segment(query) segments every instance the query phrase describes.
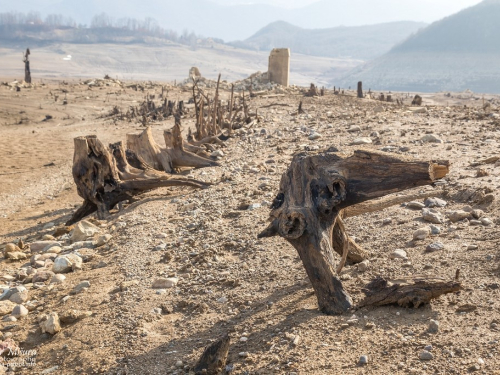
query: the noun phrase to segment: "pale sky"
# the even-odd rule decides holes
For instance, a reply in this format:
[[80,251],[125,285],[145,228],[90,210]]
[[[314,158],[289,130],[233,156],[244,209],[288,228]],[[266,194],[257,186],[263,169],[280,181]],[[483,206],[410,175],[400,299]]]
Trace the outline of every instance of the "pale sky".
[[[305,6],[317,2],[321,0],[212,0],[214,2],[227,5],[240,4],[256,3],[272,5],[289,8],[293,8]],[[448,6],[453,9],[452,13],[464,8],[475,5],[481,2],[481,0],[417,0],[420,4],[431,3],[435,4],[437,3],[441,4],[443,7]],[[397,2],[412,2],[412,3],[416,0],[400,0]],[[372,1],[374,0],[367,0]]]

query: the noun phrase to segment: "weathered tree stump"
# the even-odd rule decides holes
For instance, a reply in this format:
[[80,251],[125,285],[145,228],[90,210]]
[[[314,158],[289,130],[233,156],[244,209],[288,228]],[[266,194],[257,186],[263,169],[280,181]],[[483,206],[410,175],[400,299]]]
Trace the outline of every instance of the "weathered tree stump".
[[187,167],[201,168],[205,167],[218,166],[220,165],[216,162],[195,154],[187,150],[188,148],[196,149],[200,148],[193,145],[185,145],[181,134],[180,119],[176,118],[176,122],[172,130],[168,130],[164,131],[164,138],[166,146],[166,151],[169,155],[174,168]]
[[221,371],[224,367],[226,363],[230,345],[230,338],[226,333],[226,335],[212,344],[207,347],[198,362],[195,366],[194,370],[196,375],[219,375]]
[[362,86],[362,82],[360,82],[362,81],[358,82],[357,91],[357,96],[358,98],[362,98],[364,97],[363,92]]
[[309,97],[320,96],[317,86],[313,83],[311,83],[310,86],[309,90],[304,94],[304,96]]
[[422,277],[414,277],[402,280],[398,280],[390,281],[383,278],[379,277],[368,284],[363,290],[365,297],[358,307],[371,306],[379,306],[396,304],[402,307],[413,307],[417,308],[421,305],[429,303],[433,299],[445,294],[457,292],[461,290],[461,284],[458,280],[448,281],[441,278],[424,276]]
[[111,146],[112,155],[95,136],[74,138],[75,148],[72,170],[78,193],[85,200],[82,206],[65,225],[72,225],[88,215],[96,211],[99,219],[105,219],[109,214],[109,210],[120,202],[130,199],[134,196],[159,187],[178,186],[189,186],[199,188],[209,187],[208,183],[185,178],[175,178],[149,170],[143,171],[132,167],[127,162],[121,142]]
[[417,95],[415,95],[412,101],[412,105],[421,106],[423,101],[421,96]]
[[141,134],[127,134],[127,148],[132,151],[145,162],[156,170],[163,171],[170,173],[173,171],[171,156],[157,144],[154,139],[152,133],[151,128],[147,127]]
[[352,156],[344,157],[328,152],[315,155],[302,154],[296,155],[287,171],[282,178],[279,192],[272,205],[270,226],[260,234],[260,238],[280,235],[293,245],[299,253],[317,296],[320,310],[328,314],[341,314],[352,308],[352,301],[335,273],[333,248],[343,256],[340,267],[345,259],[349,248],[349,241],[341,222],[343,209],[373,199],[414,187],[430,184],[436,179],[444,177],[448,173],[449,163],[445,161],[419,162],[398,158],[388,154],[368,151],[356,151]]
[[185,149],[182,137],[179,123],[177,123],[172,130],[164,132],[164,138],[167,148],[161,148],[155,141],[152,135],[151,128],[147,127],[141,134],[127,134],[127,147],[136,155],[138,159],[143,161],[157,170],[172,173],[175,168],[187,167],[200,168],[220,165],[216,162],[195,154]]
[[32,82],[30,68],[30,60],[29,62],[30,51],[28,47],[25,53],[23,61],[25,65],[25,77],[24,81],[29,84]]

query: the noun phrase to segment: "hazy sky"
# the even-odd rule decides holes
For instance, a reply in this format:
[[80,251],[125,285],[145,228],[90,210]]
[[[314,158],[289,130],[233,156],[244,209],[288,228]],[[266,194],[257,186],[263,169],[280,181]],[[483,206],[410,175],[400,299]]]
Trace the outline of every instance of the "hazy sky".
[[[307,5],[320,1],[321,0],[211,0],[220,4],[231,5],[235,4],[256,3],[266,4],[289,8],[301,7]],[[439,3],[443,6],[448,6],[454,10],[460,9],[474,5],[478,4],[482,0],[417,0],[423,4],[432,2],[433,3]],[[413,2],[416,0],[398,0],[401,2]],[[373,0],[366,0],[369,1],[375,1]]]

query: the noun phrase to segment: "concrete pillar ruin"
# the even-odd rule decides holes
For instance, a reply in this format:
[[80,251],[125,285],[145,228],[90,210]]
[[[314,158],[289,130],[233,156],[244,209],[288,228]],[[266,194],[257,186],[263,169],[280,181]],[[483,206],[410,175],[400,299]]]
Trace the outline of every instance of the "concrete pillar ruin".
[[270,82],[273,82],[281,85],[287,87],[289,86],[290,59],[290,48],[277,48],[272,50],[269,57],[268,78]]

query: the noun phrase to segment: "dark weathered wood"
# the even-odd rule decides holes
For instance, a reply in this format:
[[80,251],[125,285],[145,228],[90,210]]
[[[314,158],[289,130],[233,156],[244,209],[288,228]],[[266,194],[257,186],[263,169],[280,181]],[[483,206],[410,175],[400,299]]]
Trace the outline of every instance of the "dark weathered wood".
[[73,163],[73,175],[77,188],[77,192],[84,200],[84,204],[73,216],[66,225],[71,225],[86,216],[96,211],[99,219],[105,219],[109,214],[109,210],[122,201],[129,200],[134,196],[159,187],[178,186],[189,186],[199,188],[204,188],[210,185],[203,182],[185,178],[172,178],[168,175],[159,173],[150,169],[146,170],[139,170],[129,165],[126,159],[125,152],[120,142],[111,146],[111,154],[95,136],[89,136],[75,138],[75,149]]
[[312,84],[311,82],[309,90],[303,95],[309,97],[320,96],[317,86],[315,86],[313,82]]
[[228,354],[230,345],[230,338],[226,333],[226,335],[212,344],[207,347],[201,357],[197,364],[195,365],[194,370],[196,375],[219,375],[222,370],[226,364]]
[[360,82],[362,81],[358,82],[357,91],[357,96],[358,98],[362,98],[364,97],[363,92],[362,86],[362,82]]
[[296,155],[281,181],[279,193],[273,202],[269,227],[260,234],[259,238],[281,235],[297,249],[317,296],[320,310],[328,314],[341,314],[352,308],[352,302],[335,273],[333,249],[343,257],[336,271],[341,269],[350,247],[357,249],[353,241],[349,241],[342,222],[342,210],[350,206],[403,190],[432,183],[436,179],[447,175],[449,163],[445,161],[421,162],[400,158],[384,153],[365,151],[357,151],[352,155],[347,157],[329,152],[314,155],[302,154]]
[[461,284],[458,280],[448,281],[442,278],[422,276],[423,277],[414,277],[402,280],[398,280],[390,281],[383,278],[379,277],[368,284],[363,290],[365,297],[359,304],[360,307],[369,306],[379,306],[396,304],[402,307],[413,307],[417,308],[422,305],[428,303],[433,299],[437,298],[442,295],[457,292],[462,289]]
[[412,101],[412,105],[421,106],[423,101],[421,96],[417,95],[415,95]]
[[24,81],[29,84],[31,84],[32,83],[30,67],[30,63],[29,59],[30,53],[29,47],[25,52],[23,61],[25,65],[25,77]]

